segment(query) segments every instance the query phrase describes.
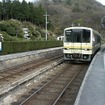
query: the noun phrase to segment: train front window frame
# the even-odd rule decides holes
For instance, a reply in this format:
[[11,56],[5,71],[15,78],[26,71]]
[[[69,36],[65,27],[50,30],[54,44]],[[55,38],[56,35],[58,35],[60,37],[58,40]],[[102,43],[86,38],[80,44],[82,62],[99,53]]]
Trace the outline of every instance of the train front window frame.
[[65,30],[65,42],[69,42],[82,43],[90,43],[91,31],[87,29],[72,29],[68,30]]

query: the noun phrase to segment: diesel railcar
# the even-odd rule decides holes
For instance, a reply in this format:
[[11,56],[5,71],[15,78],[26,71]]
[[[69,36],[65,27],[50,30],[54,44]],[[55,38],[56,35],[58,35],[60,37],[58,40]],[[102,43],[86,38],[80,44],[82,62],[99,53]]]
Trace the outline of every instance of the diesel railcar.
[[91,61],[93,56],[94,56],[96,52],[100,49],[101,45],[101,34],[98,33],[98,32],[91,28],[85,27],[70,27],[65,29],[64,30],[64,46],[63,44],[64,48],[63,51],[64,55],[64,59],[66,60],[75,61]]

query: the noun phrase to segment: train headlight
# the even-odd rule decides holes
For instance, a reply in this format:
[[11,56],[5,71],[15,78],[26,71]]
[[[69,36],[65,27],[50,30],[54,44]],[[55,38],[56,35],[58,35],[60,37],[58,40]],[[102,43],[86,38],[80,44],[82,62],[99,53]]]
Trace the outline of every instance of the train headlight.
[[83,57],[84,59],[88,59],[89,57],[89,55],[84,55]]
[[84,60],[85,59],[88,57],[84,56]]

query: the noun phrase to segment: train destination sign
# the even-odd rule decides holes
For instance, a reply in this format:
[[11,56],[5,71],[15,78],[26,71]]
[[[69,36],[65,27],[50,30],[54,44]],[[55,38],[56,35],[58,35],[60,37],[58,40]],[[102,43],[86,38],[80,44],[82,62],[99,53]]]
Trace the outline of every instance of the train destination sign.
[[2,42],[0,42],[0,51],[2,51]]

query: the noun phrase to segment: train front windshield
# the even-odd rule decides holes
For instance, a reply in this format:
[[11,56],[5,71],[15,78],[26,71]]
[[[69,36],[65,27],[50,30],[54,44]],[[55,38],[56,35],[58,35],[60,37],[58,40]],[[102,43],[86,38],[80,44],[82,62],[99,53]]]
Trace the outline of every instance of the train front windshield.
[[90,41],[90,30],[84,29],[69,29],[71,30],[66,30],[65,33],[65,40],[64,38],[65,42],[69,42],[82,43],[80,42],[85,43],[89,43]]

